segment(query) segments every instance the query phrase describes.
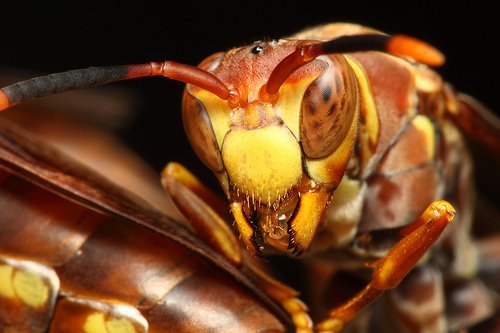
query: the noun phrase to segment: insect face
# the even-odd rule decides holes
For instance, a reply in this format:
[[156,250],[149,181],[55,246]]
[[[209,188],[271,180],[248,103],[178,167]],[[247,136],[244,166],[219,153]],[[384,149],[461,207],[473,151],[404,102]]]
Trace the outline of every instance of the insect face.
[[232,92],[232,98],[226,101],[203,89],[188,84],[183,101],[183,116],[185,128],[191,143],[202,160],[218,177],[231,203],[231,209],[244,242],[251,251],[264,250],[267,244],[280,251],[291,252],[301,252],[308,248],[331,193],[336,188],[342,177],[352,152],[357,129],[355,120],[359,111],[359,100],[355,77],[344,57],[340,55],[322,56],[297,69],[281,86],[277,94],[270,95],[266,93],[265,88],[271,73],[282,60],[295,50],[300,41],[282,40],[258,43],[207,58],[200,66],[220,79]]

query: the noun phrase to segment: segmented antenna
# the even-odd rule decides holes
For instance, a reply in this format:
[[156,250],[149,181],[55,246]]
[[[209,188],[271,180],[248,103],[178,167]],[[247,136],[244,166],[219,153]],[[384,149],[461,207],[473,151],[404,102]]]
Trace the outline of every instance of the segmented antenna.
[[125,65],[117,66],[93,67],[74,70],[42,76],[19,82],[9,86],[0,89],[0,111],[14,105],[28,100],[81,88],[92,87],[108,83],[150,76],[163,76],[172,79],[192,84],[213,93],[222,99],[227,100],[230,96],[230,92],[226,85],[211,73],[196,67],[171,61],[166,61],[162,62],[153,62],[142,64]]

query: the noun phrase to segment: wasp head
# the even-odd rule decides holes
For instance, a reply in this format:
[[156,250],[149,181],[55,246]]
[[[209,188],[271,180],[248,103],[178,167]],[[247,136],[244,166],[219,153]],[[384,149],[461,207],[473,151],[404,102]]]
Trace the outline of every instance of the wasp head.
[[321,56],[298,68],[285,78],[276,93],[269,93],[266,89],[272,73],[282,61],[296,49],[300,41],[281,40],[257,43],[214,55],[201,63],[199,67],[210,72],[219,79],[229,88],[232,96],[226,101],[205,90],[192,85],[187,86],[183,101],[183,120],[190,141],[198,155],[217,176],[229,200],[231,209],[242,240],[253,253],[269,248],[290,253],[301,253],[309,248],[333,191],[340,182],[352,153],[357,131],[356,121],[359,111],[359,101],[356,79],[346,59],[341,55]]

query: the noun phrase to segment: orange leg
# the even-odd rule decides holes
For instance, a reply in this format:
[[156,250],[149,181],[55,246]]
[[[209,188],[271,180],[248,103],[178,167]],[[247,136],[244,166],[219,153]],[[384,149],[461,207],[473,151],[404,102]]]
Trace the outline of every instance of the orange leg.
[[234,264],[247,272],[270,297],[282,305],[285,310],[289,313],[296,327],[296,333],[312,333],[312,321],[307,313],[308,309],[297,297],[298,292],[274,279],[266,272],[264,267],[247,251],[243,250],[237,237],[223,216],[226,216],[228,211],[227,206],[221,199],[202,184],[199,180],[180,164],[174,163],[169,163],[162,173],[162,184],[172,198],[177,207],[184,216],[190,225],[204,241]]
[[201,238],[235,265],[241,264],[241,249],[238,240],[231,229],[226,222],[221,216],[223,207],[222,201],[186,169],[179,164],[175,163],[169,163],[162,173],[162,184],[169,194],[177,207]]
[[385,291],[396,287],[401,281],[419,261],[426,252],[434,243],[444,229],[452,220],[455,214],[454,208],[447,201],[436,201],[431,204],[418,219],[408,226],[402,233],[403,238],[391,248],[389,252],[382,258],[368,265],[374,268],[374,271],[371,282],[355,296],[343,304],[333,309],[329,312],[328,317],[316,326],[318,332],[327,332],[331,333],[340,332],[345,322],[349,321],[365,307],[376,299]]

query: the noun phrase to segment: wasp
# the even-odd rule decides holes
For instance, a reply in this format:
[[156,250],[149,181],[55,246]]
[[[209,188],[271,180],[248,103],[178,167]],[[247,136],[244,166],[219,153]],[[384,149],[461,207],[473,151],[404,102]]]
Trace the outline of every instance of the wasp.
[[[465,329],[496,315],[495,286],[485,285],[478,276],[480,266],[479,251],[472,233],[474,201],[471,157],[465,138],[474,140],[496,157],[500,154],[500,121],[481,104],[444,81],[432,68],[445,63],[444,55],[428,44],[406,35],[390,35],[358,24],[336,23],[307,29],[287,38],[262,41],[211,55],[196,67],[172,61],[90,68],[53,74],[13,84],[1,89],[0,110],[30,99],[64,91],[146,76],[162,76],[186,83],[182,102],[182,114],[185,130],[194,151],[217,178],[226,197],[221,199],[183,166],[174,162],[168,164],[161,175],[162,184],[191,228],[213,249],[236,267],[246,271],[263,290],[289,313],[297,332],[337,332],[376,327],[386,332],[444,332]],[[276,278],[260,259],[277,255],[302,259],[310,268],[333,267],[329,275],[343,271],[357,272],[365,283],[355,293],[331,306],[317,322],[313,323],[297,292]],[[325,289],[313,281],[310,287],[317,290],[316,297],[325,297]],[[395,320],[385,321],[375,314],[382,310]]]

